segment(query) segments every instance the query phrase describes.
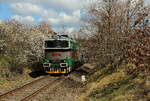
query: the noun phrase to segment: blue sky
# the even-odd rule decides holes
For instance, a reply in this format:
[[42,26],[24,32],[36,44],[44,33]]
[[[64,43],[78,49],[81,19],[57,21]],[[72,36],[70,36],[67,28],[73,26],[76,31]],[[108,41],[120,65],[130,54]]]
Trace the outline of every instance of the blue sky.
[[44,21],[50,24],[54,27],[54,29],[58,30],[60,29],[62,25],[64,25],[68,28],[67,29],[71,31],[71,30],[78,29],[81,23],[81,19],[84,7],[87,6],[88,2],[87,1],[89,0],[0,0],[0,20],[3,20],[14,19],[26,24],[33,25],[40,23],[42,21]]
[[[0,19],[2,20],[9,19],[12,15],[12,14],[9,9],[9,4],[7,3],[4,3],[0,4]],[[7,13],[6,14],[6,12],[7,12]]]

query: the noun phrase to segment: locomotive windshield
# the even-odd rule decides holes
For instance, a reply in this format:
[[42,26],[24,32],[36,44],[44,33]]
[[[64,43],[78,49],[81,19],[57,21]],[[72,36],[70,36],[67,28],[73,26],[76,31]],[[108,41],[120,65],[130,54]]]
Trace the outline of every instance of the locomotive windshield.
[[48,40],[46,41],[45,42],[45,48],[68,48],[69,46],[69,42],[65,40]]

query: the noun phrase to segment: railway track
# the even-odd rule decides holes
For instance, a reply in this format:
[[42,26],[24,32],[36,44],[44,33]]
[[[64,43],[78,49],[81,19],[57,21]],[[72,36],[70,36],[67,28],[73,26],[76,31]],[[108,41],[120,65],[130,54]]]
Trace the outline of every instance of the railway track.
[[26,101],[30,100],[36,96],[36,95],[45,90],[48,88],[49,88],[49,86],[56,82],[61,80],[63,77],[55,78],[52,79],[52,77],[46,76],[47,77],[43,77],[34,81],[24,85],[20,87],[13,90],[12,90],[0,95],[0,101]]
[[[58,77],[52,77],[46,76],[33,81],[34,82],[31,82],[20,87],[13,90],[12,90],[0,95],[0,101],[28,101],[34,99],[39,98],[38,96],[42,94],[42,93],[48,91],[46,90],[51,88],[50,92],[57,88],[58,90],[58,86],[54,85],[58,83],[60,84],[59,80],[60,81],[68,80],[73,81],[75,81],[73,80],[80,82],[81,80],[81,75],[87,75],[88,73],[86,69],[86,71],[81,68],[79,69],[77,69],[77,71],[72,72],[72,74],[67,77],[62,77],[64,76]],[[79,88],[81,88],[85,85],[80,86]],[[77,74],[79,75],[74,75]],[[63,79],[65,80],[62,80]]]
[[55,80],[51,82],[50,82],[46,85],[43,87],[39,89],[33,93],[20,100],[21,101],[26,101],[30,100],[35,96],[41,92],[49,88],[50,85],[62,79],[63,78],[59,78]]

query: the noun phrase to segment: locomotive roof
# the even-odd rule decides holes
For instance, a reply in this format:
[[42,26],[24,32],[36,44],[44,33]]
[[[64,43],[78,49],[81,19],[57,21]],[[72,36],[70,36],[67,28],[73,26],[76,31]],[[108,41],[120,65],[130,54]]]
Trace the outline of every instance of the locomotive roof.
[[57,39],[53,38],[51,38],[44,41],[56,40],[62,40],[71,41],[75,43],[76,43],[76,40],[75,40],[68,38],[55,38]]

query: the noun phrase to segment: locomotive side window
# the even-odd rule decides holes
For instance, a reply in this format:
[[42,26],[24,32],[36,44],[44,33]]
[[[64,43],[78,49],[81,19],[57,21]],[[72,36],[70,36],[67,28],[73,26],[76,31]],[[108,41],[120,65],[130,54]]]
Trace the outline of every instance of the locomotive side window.
[[45,42],[45,48],[65,48],[69,47],[69,42],[65,40],[48,40],[46,41]]

